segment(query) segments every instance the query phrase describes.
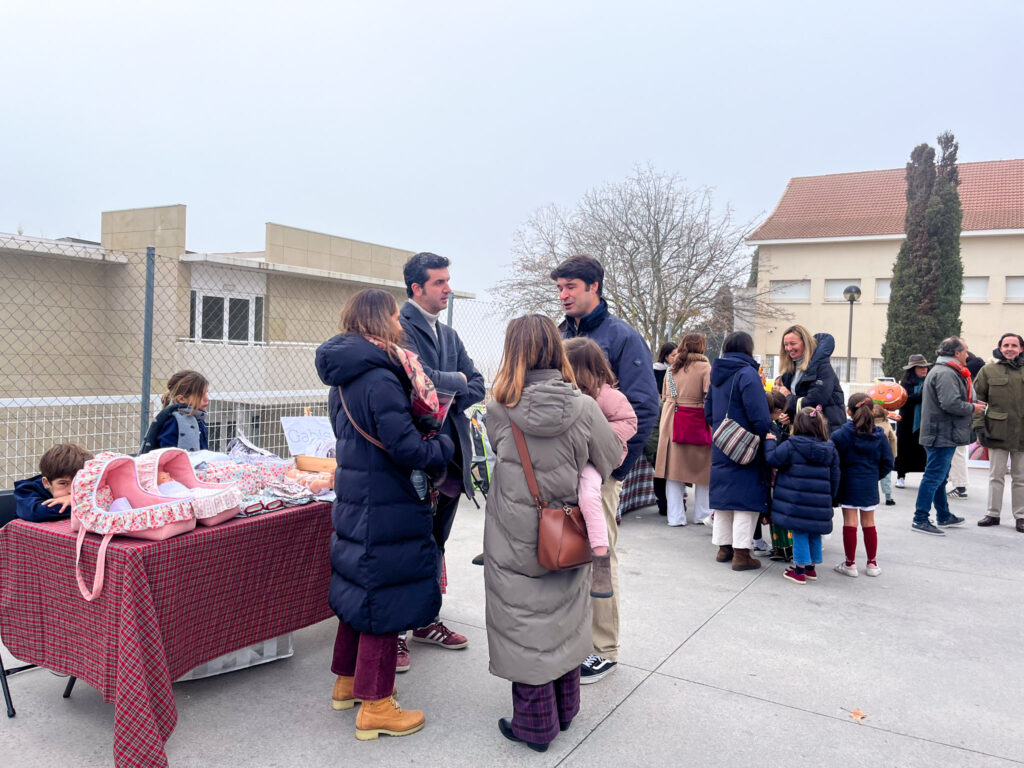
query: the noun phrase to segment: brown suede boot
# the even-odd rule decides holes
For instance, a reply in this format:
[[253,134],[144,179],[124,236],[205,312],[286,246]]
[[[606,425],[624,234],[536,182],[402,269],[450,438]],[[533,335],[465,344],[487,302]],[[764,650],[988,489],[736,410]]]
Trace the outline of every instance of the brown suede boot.
[[356,719],[356,738],[360,740],[376,740],[380,735],[401,736],[409,735],[423,729],[426,720],[422,711],[414,710],[404,711],[392,695],[384,699],[363,702]]
[[741,571],[757,569],[761,567],[760,561],[752,557],[749,549],[743,549],[735,548],[732,560],[732,570],[737,571]]
[[610,598],[614,596],[611,578],[610,565],[610,555],[607,554],[602,556],[593,555],[592,583],[590,596],[594,598]]
[[733,561],[733,547],[730,545],[724,545],[719,547],[716,557],[716,561],[722,563]]
[[354,676],[344,676],[338,675],[335,682],[332,693],[332,708],[339,711],[350,709],[362,701],[353,696],[353,692]]
[[[332,697],[332,709],[340,711],[353,708],[356,704],[360,704],[362,700],[353,696],[354,676],[342,676],[338,675],[333,688]],[[397,694],[397,686],[394,687],[393,694]]]

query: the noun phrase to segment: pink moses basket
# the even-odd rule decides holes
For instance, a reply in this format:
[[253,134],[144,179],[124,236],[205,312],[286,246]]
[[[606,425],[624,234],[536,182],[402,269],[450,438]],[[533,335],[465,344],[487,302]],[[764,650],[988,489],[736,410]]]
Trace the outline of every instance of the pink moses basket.
[[181,448],[169,447],[148,452],[135,458],[140,483],[143,488],[158,494],[159,474],[164,471],[175,481],[186,487],[191,493],[195,502],[195,511],[198,525],[212,526],[232,518],[239,514],[242,495],[238,485],[232,482],[209,482],[197,479],[187,452]]
[[[106,549],[113,534],[153,540],[161,540],[193,530],[196,525],[196,503],[193,497],[178,498],[156,494],[146,490],[140,485],[135,462],[131,457],[107,452],[99,454],[77,473],[72,484],[71,503],[71,529],[78,532],[76,547],[76,580],[83,596],[88,602],[96,599],[102,591]],[[82,547],[87,531],[104,536],[99,548],[92,590],[88,587],[81,573],[80,563]],[[114,499],[126,499],[130,508],[112,509]]]

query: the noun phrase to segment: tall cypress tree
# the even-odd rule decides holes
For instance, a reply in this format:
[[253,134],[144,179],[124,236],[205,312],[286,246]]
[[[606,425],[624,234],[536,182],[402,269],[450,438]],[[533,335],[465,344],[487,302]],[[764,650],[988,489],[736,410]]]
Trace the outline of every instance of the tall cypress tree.
[[961,325],[959,315],[962,290],[962,264],[959,253],[959,240],[962,215],[957,187],[959,182],[956,164],[957,143],[948,131],[938,138],[943,151],[938,174],[935,165],[935,150],[925,143],[914,148],[906,168],[907,206],[904,238],[894,268],[887,314],[888,324],[885,341],[882,347],[883,368],[887,375],[899,377],[910,354],[919,353],[932,358],[940,341],[947,336],[959,334]]

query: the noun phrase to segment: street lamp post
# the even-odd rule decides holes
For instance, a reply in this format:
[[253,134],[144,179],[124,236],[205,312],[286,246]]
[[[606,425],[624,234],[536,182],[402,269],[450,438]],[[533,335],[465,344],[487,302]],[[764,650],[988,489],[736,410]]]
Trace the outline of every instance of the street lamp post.
[[843,292],[844,299],[848,301],[850,306],[849,318],[848,335],[847,375],[846,380],[848,384],[851,380],[852,356],[852,334],[853,312],[854,303],[861,297],[861,289],[856,285],[850,285],[845,288]]

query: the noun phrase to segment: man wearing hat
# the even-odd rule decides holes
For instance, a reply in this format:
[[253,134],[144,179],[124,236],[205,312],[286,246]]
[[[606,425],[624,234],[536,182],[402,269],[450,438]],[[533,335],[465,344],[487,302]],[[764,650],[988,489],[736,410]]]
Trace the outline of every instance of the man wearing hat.
[[976,390],[979,398],[988,403],[988,410],[983,414],[974,417],[974,426],[981,444],[988,449],[990,464],[988,506],[987,513],[977,524],[983,527],[999,525],[1004,491],[1006,469],[1009,461],[1011,480],[1011,506],[1017,531],[1024,533],[1024,353],[1024,338],[1014,333],[1005,333],[1000,339],[993,353],[994,361],[984,366],[977,377]]
[[[938,348],[936,363],[928,373],[922,388],[920,427],[920,442],[925,448],[927,456],[925,471],[918,490],[912,527],[917,532],[940,536],[946,535],[943,529],[962,526],[965,519],[949,512],[946,488],[952,458],[957,446],[970,444],[972,415],[985,413],[985,404],[975,399],[970,372],[966,366],[968,354],[967,344],[962,338],[953,336],[943,340]],[[936,511],[936,525],[930,521],[930,512],[933,505]]]
[[897,440],[897,449],[895,468],[897,475],[896,488],[905,488],[905,476],[910,472],[924,472],[926,463],[926,453],[919,441],[922,391],[923,384],[931,364],[922,354],[912,354],[909,358],[900,384],[907,393],[907,402],[899,409],[901,419],[896,426]]

